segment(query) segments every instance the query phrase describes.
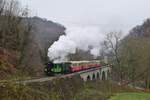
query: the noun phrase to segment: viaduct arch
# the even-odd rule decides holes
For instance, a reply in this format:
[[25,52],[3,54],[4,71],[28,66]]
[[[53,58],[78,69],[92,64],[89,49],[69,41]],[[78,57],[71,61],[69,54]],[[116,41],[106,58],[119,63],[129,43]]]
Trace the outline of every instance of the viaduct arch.
[[84,80],[82,81],[95,80],[107,80],[109,76],[110,71],[111,73],[111,68],[109,66],[105,66],[101,68],[96,70],[84,73],[80,74],[80,77]]

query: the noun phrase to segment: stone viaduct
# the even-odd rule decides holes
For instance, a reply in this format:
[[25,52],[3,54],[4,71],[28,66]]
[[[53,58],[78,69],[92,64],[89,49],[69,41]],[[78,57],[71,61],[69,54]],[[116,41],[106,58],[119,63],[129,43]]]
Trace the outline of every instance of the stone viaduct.
[[109,65],[105,65],[107,66],[104,66],[95,70],[83,73],[80,74],[80,77],[84,80],[82,81],[95,80],[107,80],[109,78],[111,71],[111,66]]

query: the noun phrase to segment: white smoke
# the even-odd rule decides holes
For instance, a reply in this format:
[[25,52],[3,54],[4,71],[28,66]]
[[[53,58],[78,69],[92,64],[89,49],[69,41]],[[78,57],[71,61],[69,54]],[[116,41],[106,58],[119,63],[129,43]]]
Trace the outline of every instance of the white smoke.
[[99,54],[101,47],[100,49],[100,44],[103,40],[104,37],[102,33],[101,35],[100,28],[96,26],[70,26],[72,27],[68,26],[66,31],[66,35],[64,35],[60,36],[59,40],[53,43],[49,49],[48,50],[48,55],[49,59],[54,61],[56,62],[60,61],[64,61],[68,60],[67,58],[68,54],[74,54],[76,51],[76,49],[80,49],[86,51],[90,50],[91,54],[95,56],[95,57],[99,55],[100,53]]

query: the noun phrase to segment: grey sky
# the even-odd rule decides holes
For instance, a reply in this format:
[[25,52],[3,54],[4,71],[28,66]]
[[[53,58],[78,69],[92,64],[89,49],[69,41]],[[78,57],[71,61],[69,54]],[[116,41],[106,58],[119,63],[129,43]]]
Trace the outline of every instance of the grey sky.
[[116,30],[120,30],[127,31],[137,24],[141,24],[145,19],[150,17],[150,0],[20,0],[23,4],[24,5],[28,5],[34,15],[36,14],[41,17],[58,22],[63,23],[70,23],[80,25],[95,25],[100,27],[105,31]]

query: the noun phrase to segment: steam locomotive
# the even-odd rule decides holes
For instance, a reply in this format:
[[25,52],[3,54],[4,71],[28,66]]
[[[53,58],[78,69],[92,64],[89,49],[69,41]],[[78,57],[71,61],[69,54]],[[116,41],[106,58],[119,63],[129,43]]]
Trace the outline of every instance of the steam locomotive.
[[85,70],[98,67],[101,67],[100,61],[96,60],[92,60],[94,61],[72,61],[57,63],[49,62],[47,63],[45,68],[44,69],[45,73],[49,76],[53,76],[59,74],[67,74],[71,73]]

